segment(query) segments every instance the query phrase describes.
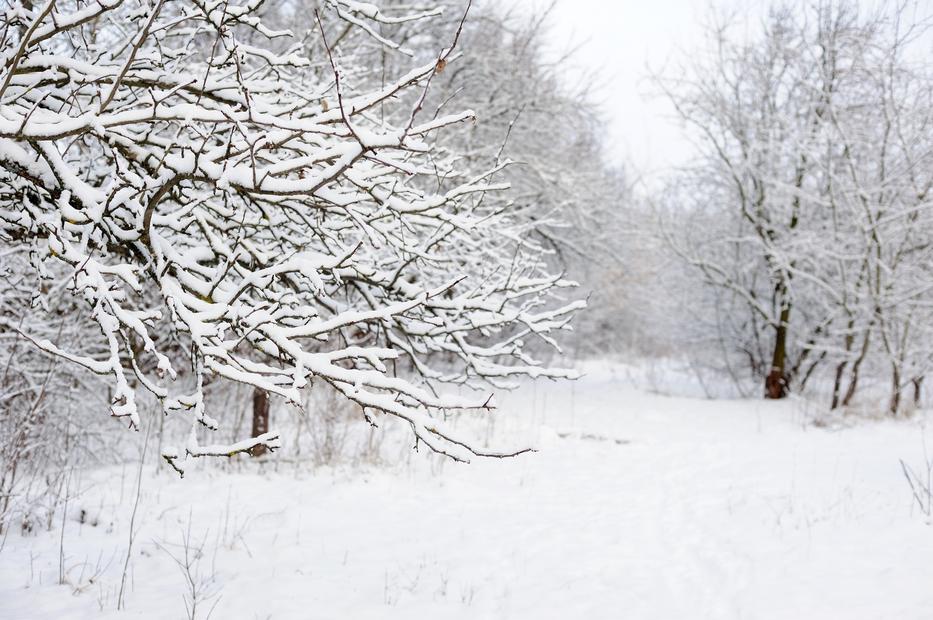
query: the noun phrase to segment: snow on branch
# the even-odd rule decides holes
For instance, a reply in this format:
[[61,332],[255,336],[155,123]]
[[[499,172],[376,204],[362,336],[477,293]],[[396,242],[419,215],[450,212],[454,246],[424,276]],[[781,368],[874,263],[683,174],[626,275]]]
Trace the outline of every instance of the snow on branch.
[[[224,455],[278,445],[274,434],[222,446],[197,444],[198,427],[215,430],[219,423],[206,414],[202,385],[216,379],[248,384],[299,405],[301,389],[314,380],[326,382],[367,411],[377,411],[407,421],[420,442],[454,458],[512,455],[476,449],[441,423],[445,411],[490,408],[490,396],[439,396],[434,383],[502,385],[517,375],[569,377],[571,372],[543,367],[523,350],[529,337],[552,345],[581,303],[564,299],[573,284],[545,271],[544,249],[526,237],[506,202],[491,197],[508,184],[491,182],[494,170],[458,169],[458,157],[434,142],[438,130],[475,119],[471,112],[417,119],[439,60],[417,67],[370,90],[356,93],[341,71],[361,61],[325,46],[328,58],[307,57],[297,38],[263,27],[254,2],[88,2],[80,1],[7,11],[0,66],[0,236],[3,247],[28,249],[43,277],[59,278],[99,328],[95,357],[68,352],[50,340],[30,335],[28,320],[20,330],[42,350],[112,379],[112,414],[140,427],[137,391],[146,391],[161,402],[166,415],[186,417],[192,428],[185,452],[169,450],[163,456],[180,472],[179,458]],[[389,24],[431,17],[435,11],[388,17],[370,4],[333,0],[328,5],[372,36],[370,22]],[[451,62],[455,40],[437,58]]]

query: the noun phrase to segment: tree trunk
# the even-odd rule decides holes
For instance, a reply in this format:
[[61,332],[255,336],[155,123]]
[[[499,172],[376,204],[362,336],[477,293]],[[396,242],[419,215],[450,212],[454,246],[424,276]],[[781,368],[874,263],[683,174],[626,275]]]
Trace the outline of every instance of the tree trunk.
[[775,343],[771,367],[765,381],[765,397],[769,399],[782,399],[788,395],[788,379],[785,368],[786,364],[786,353],[787,329],[790,312],[790,305],[785,305],[780,314],[780,321],[775,332]]
[[[846,360],[837,365],[834,380],[831,407],[832,410],[836,409],[842,402],[842,385],[845,369],[849,362]],[[854,318],[850,318],[848,322],[846,335],[844,339],[844,350],[847,358],[849,357],[855,338],[853,333],[854,323]]]
[[833,386],[831,406],[831,410],[835,410],[839,406],[841,399],[841,393],[842,383],[845,367],[846,369],[847,362],[843,362],[837,365],[835,373]]
[[[254,388],[253,403],[252,437],[257,437],[269,431],[269,400],[268,393],[258,388]],[[251,455],[255,457],[263,455],[268,451],[265,445],[257,445],[250,450]]]
[[899,409],[901,396],[900,381],[900,370],[897,364],[892,364],[892,393],[889,408],[889,412],[892,416],[896,416]]
[[913,397],[913,401],[915,408],[920,408],[921,399],[922,393],[922,385],[924,377],[920,376],[913,379],[912,381],[914,390]]
[[841,404],[845,407],[849,406],[856,392],[858,384],[860,367],[867,354],[870,345],[871,329],[867,330],[863,339],[861,351],[859,356],[852,366],[850,374],[850,381],[844,398]]

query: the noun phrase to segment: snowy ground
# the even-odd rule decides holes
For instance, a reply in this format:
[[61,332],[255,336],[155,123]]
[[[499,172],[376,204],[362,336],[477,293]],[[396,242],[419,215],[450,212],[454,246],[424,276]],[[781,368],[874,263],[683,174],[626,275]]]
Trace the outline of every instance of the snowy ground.
[[[540,452],[512,460],[479,462],[462,466],[421,457],[387,468],[214,472],[195,472],[184,482],[166,474],[144,479],[122,613],[114,610],[126,551],[135,481],[133,469],[94,473],[82,482],[89,489],[70,507],[63,538],[60,526],[25,537],[12,533],[0,555],[0,618],[9,619],[114,617],[184,618],[186,577],[172,556],[183,561],[187,534],[192,580],[201,591],[197,617],[230,618],[360,619],[375,618],[594,618],[933,618],[933,528],[912,499],[898,459],[923,470],[924,415],[908,421],[863,421],[853,427],[815,427],[799,402],[713,401],[666,397],[633,388],[619,367],[593,366],[588,377],[574,384],[533,384],[501,402],[510,415],[497,420],[494,436],[500,442],[537,442]],[[68,584],[57,585],[61,563]]]

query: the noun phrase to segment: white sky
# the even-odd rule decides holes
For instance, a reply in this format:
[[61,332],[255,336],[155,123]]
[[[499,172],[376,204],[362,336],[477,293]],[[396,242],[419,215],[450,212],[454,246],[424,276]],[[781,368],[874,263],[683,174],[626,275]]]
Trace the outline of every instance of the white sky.
[[[667,61],[676,61],[703,44],[703,24],[713,7],[742,11],[747,16],[762,12],[770,2],[763,0],[558,0],[550,22],[552,43],[556,51],[565,51],[579,44],[575,62],[587,71],[598,70],[602,79],[598,98],[610,122],[607,134],[610,156],[627,165],[630,173],[647,175],[686,161],[690,145],[685,139],[669,105],[660,97],[651,96],[651,86],[645,78],[649,67],[659,71]],[[551,0],[500,0],[504,3],[513,2],[528,10],[541,11],[550,5]],[[916,14],[933,17],[933,0],[907,0]],[[871,7],[884,0],[859,0],[864,7]]]
[[[650,96],[651,86],[645,78],[649,68],[660,69],[668,59],[676,59],[679,52],[701,42],[702,32],[698,20],[701,9],[708,6],[705,2],[693,0],[558,0],[552,18],[552,42],[557,50],[565,50],[580,44],[574,64],[597,70],[602,80],[596,94],[611,123],[607,136],[611,156],[634,166],[638,172],[648,173],[652,170],[683,162],[687,147],[667,103],[661,98]],[[513,0],[532,10],[541,10],[550,4],[550,0]]]

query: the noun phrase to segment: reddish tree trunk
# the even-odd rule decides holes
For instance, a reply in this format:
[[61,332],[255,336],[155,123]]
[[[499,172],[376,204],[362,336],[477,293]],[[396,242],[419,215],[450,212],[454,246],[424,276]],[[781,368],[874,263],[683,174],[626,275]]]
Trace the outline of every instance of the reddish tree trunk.
[[786,353],[787,329],[790,313],[790,307],[786,306],[781,312],[779,324],[776,329],[774,350],[771,367],[765,381],[765,397],[769,399],[782,399],[788,395],[788,383],[786,371]]
[[[257,437],[269,431],[269,398],[267,392],[255,387],[253,397],[252,437]],[[267,452],[266,446],[262,445],[257,445],[251,449],[251,456],[261,456]]]

